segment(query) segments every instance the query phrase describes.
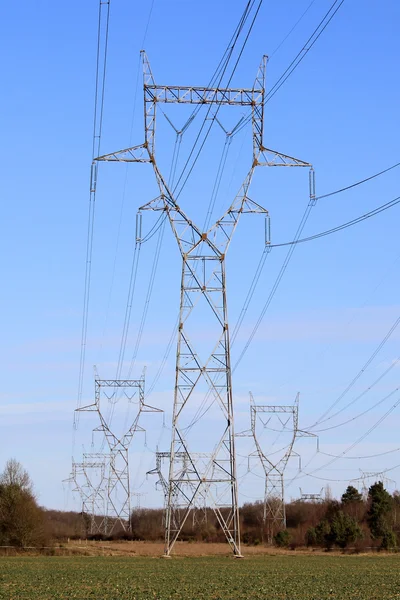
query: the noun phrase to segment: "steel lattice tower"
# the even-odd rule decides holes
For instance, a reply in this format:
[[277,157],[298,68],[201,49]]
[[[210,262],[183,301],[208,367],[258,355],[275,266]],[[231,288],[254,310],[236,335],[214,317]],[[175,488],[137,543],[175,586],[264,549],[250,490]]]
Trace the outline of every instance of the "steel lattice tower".
[[[268,214],[267,210],[247,197],[256,166],[272,166],[311,167],[309,163],[267,148],[263,144],[263,128],[265,93],[264,86],[267,60],[264,56],[252,89],[237,88],[233,89],[184,86],[160,86],[155,83],[146,54],[142,51],[144,74],[144,98],[145,140],[143,144],[98,157],[93,165],[93,181],[96,177],[97,161],[151,163],[161,195],[139,210],[164,211],[168,218],[182,257],[181,291],[172,428],[166,519],[165,554],[169,555],[191,510],[199,497],[206,495],[221,527],[236,557],[241,555],[237,481],[235,458],[234,425],[229,332],[226,291],[225,259],[228,248],[241,215],[247,213]],[[239,191],[229,208],[217,222],[206,231],[202,231],[182,210],[158,167],[155,152],[156,111],[160,103],[243,106],[251,110],[253,137],[253,155],[250,168]],[[215,429],[193,435],[193,411],[200,409],[204,404],[218,406],[220,419],[215,421]],[[211,350],[205,354],[198,343],[193,343],[189,332],[194,330],[195,317],[202,305],[202,328],[211,327],[215,333]],[[195,458],[194,446],[201,444],[203,449],[207,442],[210,451],[202,454],[202,459]],[[180,454],[185,454],[190,462],[190,469],[182,469]]]
[[[76,410],[84,412],[96,412],[101,423],[94,431],[103,432],[107,441],[110,453],[109,468],[107,483],[107,491],[106,514],[104,528],[105,534],[111,534],[117,525],[121,526],[123,530],[130,530],[131,498],[129,464],[129,447],[135,434],[144,430],[139,424],[139,420],[143,412],[161,412],[160,410],[146,404],[144,398],[144,382],[144,376],[139,380],[107,380],[95,379],[95,400],[93,404],[82,407]],[[111,419],[105,416],[101,407],[101,399],[102,393],[106,388],[113,390],[113,396],[117,395],[121,389],[127,395],[127,390],[138,391],[138,408],[135,416],[129,428],[122,435],[118,435],[112,431],[110,423]],[[128,401],[132,400],[133,396],[128,397]]]
[[[257,450],[248,457],[257,457],[263,469],[265,477],[265,483],[263,509],[263,523],[266,530],[268,543],[272,543],[274,534],[280,530],[286,528],[286,517],[284,487],[284,472],[291,456],[298,456],[300,469],[300,457],[294,450],[294,444],[300,438],[315,438],[317,442],[317,452],[319,448],[318,436],[298,428],[299,394],[297,394],[293,405],[259,405],[255,404],[253,396],[250,391],[250,411],[251,427],[250,431],[239,433],[240,436],[252,435]],[[274,416],[278,418],[282,427],[282,431],[286,431],[290,438],[284,452],[272,453],[267,452],[263,449],[263,445],[257,432],[257,419],[261,420],[262,426],[266,429]],[[267,421],[262,420],[261,415],[266,417]],[[288,416],[284,424],[281,419],[286,418]]]
[[[284,496],[284,471],[291,455],[298,431],[298,410],[299,394],[297,394],[294,405],[270,405],[262,406],[254,404],[252,395],[250,395],[251,399],[250,414],[251,412],[251,430],[256,447],[256,453],[263,468],[265,476],[264,507],[263,508],[263,524],[267,531],[267,539],[270,544],[275,533],[281,529],[286,528],[286,518]],[[277,458],[271,459],[262,447],[257,432],[256,422],[259,415],[265,415],[269,420],[272,415],[289,415],[290,423],[291,440],[285,452]]]

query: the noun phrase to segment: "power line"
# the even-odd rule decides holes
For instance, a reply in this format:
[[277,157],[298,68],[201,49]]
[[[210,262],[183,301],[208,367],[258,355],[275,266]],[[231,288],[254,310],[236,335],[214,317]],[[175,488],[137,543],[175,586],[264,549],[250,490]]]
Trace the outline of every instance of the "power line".
[[140,243],[136,241],[132,260],[130,277],[128,291],[128,296],[126,306],[119,354],[116,372],[116,380],[120,379],[125,355],[128,334],[129,332],[130,321],[133,303],[134,293],[135,295],[137,277],[141,247]]
[[[238,24],[218,65],[209,83],[209,87],[213,86],[222,69],[222,73],[220,77],[218,87],[222,79],[236,44],[239,36],[246,21],[249,13],[255,0],[249,0]],[[194,142],[187,159],[176,184],[173,190],[175,192],[186,170],[202,132],[211,109],[211,105],[210,105],[199,131]],[[201,104],[193,111],[192,115],[197,114],[201,107]]]
[[[100,0],[99,4],[98,19],[97,41],[96,72],[94,102],[93,134],[92,149],[92,158],[89,203],[87,235],[84,289],[83,310],[81,334],[81,345],[79,366],[77,408],[81,406],[85,365],[89,307],[94,230],[95,208],[98,166],[94,159],[100,152],[104,107],[106,75],[110,10],[110,0],[105,2]],[[79,413],[74,412],[74,427],[77,427],[79,420]],[[104,36],[102,27],[105,20]]]
[[270,55],[269,58],[270,59],[276,54],[281,47],[286,41],[299,24],[312,6],[315,2],[317,0],[312,0],[309,4],[308,6],[296,22],[292,27],[288,33]]
[[354,378],[350,382],[345,389],[316,422],[307,428],[307,430],[312,429],[323,422],[325,418],[331,411],[347,394],[354,386],[355,384],[360,378],[387,342],[400,323],[400,315],[392,325],[382,340]]
[[363,179],[343,188],[337,190],[317,197],[317,200],[326,198],[340,193],[346,191],[350,189],[358,186],[388,172],[391,170],[400,166],[400,162],[399,162],[373,175]]
[[[393,361],[392,363],[373,383],[360,394],[354,398],[354,399],[332,415],[321,421],[320,420],[320,424],[329,421],[341,413],[367,394],[372,389],[400,362],[400,357]],[[357,419],[365,414],[382,402],[380,401],[374,405],[370,408],[354,417],[340,424],[316,430],[314,430],[314,433],[318,433],[330,430],[336,428],[340,427],[352,421]]]
[[395,390],[390,393],[370,407],[357,415],[351,418],[346,421],[334,426],[317,430],[315,430],[315,433],[318,433],[334,429],[345,425],[356,420],[372,411],[375,408],[380,405],[392,396],[395,392],[399,390],[400,388],[396,388]]
[[339,0],[335,0],[319,24],[296,57],[270,90],[266,97],[265,104],[268,103],[277,92],[284,84],[290,76],[300,64],[310,50],[322,34],[345,1],[341,0],[339,4],[331,15],[330,14],[337,4]]
[[154,285],[158,265],[165,227],[166,220],[164,220],[159,229],[159,233],[150,276],[149,283],[144,306],[142,316],[136,341],[134,351],[128,373],[128,378],[131,376],[137,357],[143,333]]
[[288,246],[296,245],[302,243],[312,241],[338,232],[348,228],[377,215],[395,206],[400,203],[400,195],[392,200],[376,208],[371,211],[338,226],[311,236],[305,238],[292,240],[294,241],[275,244],[271,244],[270,248]]
[[[124,181],[118,222],[116,239],[112,270],[110,279],[110,283],[103,332],[103,340],[104,340],[107,328],[112,296],[114,287],[116,267],[119,247],[122,223],[125,201],[128,177],[128,166],[126,164]],[[136,102],[140,71],[140,55],[139,57],[135,88],[132,106],[132,111],[130,127],[130,134],[129,139],[132,140],[132,135],[134,123],[134,119],[136,110]],[[152,0],[146,23],[145,30],[141,45],[143,47],[146,39],[152,15],[155,0]]]
[[[285,83],[290,76],[300,64],[310,50],[322,34],[345,1],[341,0],[339,5],[336,6],[340,0],[335,0],[325,15],[306,42],[302,48],[283,73],[278,79],[266,95],[264,105],[265,106]],[[247,117],[238,131],[239,131],[250,121]]]
[[[398,447],[393,449],[378,453],[372,454],[373,455],[354,456],[350,456],[338,457],[339,458],[344,458],[347,460],[362,460],[374,458],[382,456],[400,451],[400,447]],[[337,456],[332,454],[321,451],[320,450],[320,454],[336,458]]]
[[[254,16],[233,69],[225,87],[229,87],[231,81],[236,70],[254,25],[263,1],[264,0],[259,0],[259,2]],[[246,15],[242,19],[243,23],[239,28],[233,44],[230,51],[229,56],[223,69],[217,85],[219,88],[224,76],[237,41],[252,8],[256,0],[253,1],[248,11],[249,2],[245,10]],[[190,168],[181,186],[179,191],[175,194],[175,198],[178,199],[191,174],[203,148],[213,125],[214,119],[212,119],[204,138]],[[174,194],[181,180],[200,137],[202,130],[211,110],[211,103],[210,105],[205,118],[188,159],[174,189]],[[216,117],[222,103],[218,103],[216,109],[214,118]]]
[[[339,455],[334,455],[332,459],[323,465],[318,467],[309,473],[304,470],[312,461],[319,452],[318,449],[308,462],[306,466],[302,469],[288,482],[287,486],[291,485],[295,480],[309,476],[310,477],[318,478],[322,480],[323,478],[315,476],[314,474],[329,466],[338,460],[345,458],[345,455],[360,443],[382,423],[395,409],[400,403],[400,399],[399,397],[389,410],[362,435]],[[396,469],[397,466],[383,471],[385,472]],[[400,388],[396,388],[390,395],[391,395],[400,389]]]
[[[310,473],[313,474],[329,466],[338,460],[342,458],[351,450],[360,443],[382,423],[395,409],[400,403],[400,396],[393,405],[386,412],[382,417],[354,442],[346,449],[340,454],[336,456],[329,461],[325,464],[317,468]],[[400,390],[399,386],[388,395],[391,395]]]
[[[244,357],[265,315],[280,284],[280,283],[293,255],[295,244],[289,246],[288,252],[286,256],[276,279],[271,289],[267,299],[255,325],[241,353],[234,366],[233,371],[234,372]],[[314,198],[309,203],[304,213],[299,225],[295,236],[295,240],[299,238],[305,226],[310,214],[312,208],[314,204]]]

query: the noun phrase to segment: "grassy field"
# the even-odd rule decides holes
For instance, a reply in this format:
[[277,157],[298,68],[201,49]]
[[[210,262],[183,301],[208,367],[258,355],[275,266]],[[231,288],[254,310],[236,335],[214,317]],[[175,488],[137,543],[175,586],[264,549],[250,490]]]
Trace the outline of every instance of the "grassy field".
[[334,599],[387,600],[400,599],[400,557],[394,556],[283,556],[254,556],[241,560],[224,557],[175,558],[168,560],[159,558],[137,557],[0,557],[0,598],[10,600],[30,599],[51,600],[93,599],[110,600],[167,600],[171,599],[192,600],[262,600],[315,600]]

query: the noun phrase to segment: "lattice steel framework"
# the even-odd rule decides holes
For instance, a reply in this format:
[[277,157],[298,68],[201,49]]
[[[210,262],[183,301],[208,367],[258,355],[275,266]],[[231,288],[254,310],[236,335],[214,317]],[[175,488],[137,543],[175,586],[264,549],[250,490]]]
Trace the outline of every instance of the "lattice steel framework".
[[[129,447],[135,434],[146,431],[138,423],[143,412],[163,412],[145,403],[145,384],[144,376],[137,380],[107,380],[95,379],[95,400],[93,404],[82,407],[76,410],[84,412],[96,412],[101,424],[93,430],[103,432],[107,441],[110,452],[109,471],[107,481],[107,495],[105,525],[105,534],[111,534],[116,527],[120,527],[124,530],[130,530],[131,498],[129,464]],[[128,401],[132,401],[134,395],[128,396],[127,391],[134,389],[138,394],[138,408],[130,426],[122,435],[118,435],[111,430],[111,422],[112,412],[108,417],[104,416],[101,406],[101,392],[108,388],[113,390],[113,395],[117,397],[120,390],[124,391],[128,398]]]
[[322,502],[323,500],[322,493],[323,495],[324,488],[322,487],[319,493],[306,493],[302,492],[302,490],[300,487],[300,499],[301,501]]
[[[198,496],[205,494],[235,555],[241,556],[237,479],[236,474],[230,350],[225,278],[225,256],[241,215],[247,213],[268,214],[267,210],[247,197],[256,166],[283,166],[312,168],[309,163],[267,148],[263,144],[266,56],[262,61],[252,89],[230,89],[182,86],[161,86],[156,84],[146,55],[142,50],[144,77],[144,105],[145,139],[143,144],[98,157],[98,161],[151,163],[161,195],[141,208],[140,212],[144,210],[164,211],[168,218],[182,257],[181,293],[176,368],[166,519],[165,554],[169,555]],[[252,118],[253,156],[250,168],[239,191],[228,209],[218,221],[206,231],[202,231],[180,208],[157,164],[155,150],[156,112],[160,103],[250,107]],[[209,310],[202,324],[206,330],[209,325],[217,328],[211,352],[204,358],[188,334],[201,297]],[[202,440],[190,438],[191,414],[210,398],[222,416],[213,429],[203,433]],[[208,460],[199,463],[192,459],[193,445],[205,444],[206,439],[212,449]],[[183,476],[179,457],[182,452],[188,456],[192,472]],[[314,178],[312,170],[310,176],[312,191]]]
[[69,480],[74,484],[73,491],[80,494],[82,502],[82,513],[83,517],[88,519],[87,526],[87,533],[91,534],[100,533],[105,533],[106,496],[107,492],[107,476],[110,459],[109,455],[101,453],[83,453],[83,462],[72,462],[72,472]]
[[[196,473],[193,469],[192,462],[210,461],[210,455],[203,453],[193,453],[179,452],[175,454],[176,464],[180,463],[179,479],[184,482],[185,478],[190,489],[193,495],[197,481],[193,481],[193,477]],[[168,505],[169,495],[169,485],[168,480],[164,475],[162,467],[164,460],[170,460],[171,456],[171,452],[163,452],[156,450],[156,464],[155,468],[147,472],[146,475],[157,475],[156,488],[160,486],[164,495],[164,503],[165,509]],[[197,496],[191,508],[193,526],[207,522],[207,490],[201,490]],[[174,498],[174,506],[177,508],[179,504],[179,490],[175,487],[174,492],[177,498]],[[175,520],[177,511],[175,510],[172,516]],[[178,527],[178,521],[174,521],[174,527]],[[165,523],[164,517],[162,522]]]
[[[298,414],[299,394],[297,394],[294,405],[269,405],[261,406],[255,404],[251,393],[250,400],[251,431],[256,447],[256,453],[262,466],[265,476],[265,483],[263,517],[264,526],[266,530],[268,543],[271,543],[274,535],[280,530],[286,528],[286,517],[284,497],[284,472],[293,451],[293,447],[298,434]],[[279,416],[288,414],[289,418],[283,425],[291,438],[283,454],[274,455],[274,460],[263,448],[257,430],[256,423],[261,414],[268,420],[262,422],[263,426],[267,427],[273,415]]]

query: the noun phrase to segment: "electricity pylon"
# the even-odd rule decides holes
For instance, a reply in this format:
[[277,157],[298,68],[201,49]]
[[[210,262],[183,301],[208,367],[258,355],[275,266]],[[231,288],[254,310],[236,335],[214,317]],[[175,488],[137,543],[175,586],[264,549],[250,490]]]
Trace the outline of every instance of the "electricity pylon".
[[106,494],[107,488],[107,469],[109,462],[109,456],[105,454],[97,453],[88,454],[84,453],[82,462],[72,462],[72,472],[69,480],[75,485],[73,491],[80,494],[82,502],[82,515],[88,519],[87,528],[89,534],[101,533],[105,533]]
[[[250,393],[251,432],[256,446],[256,452],[252,456],[257,456],[262,466],[265,476],[265,483],[263,517],[263,523],[267,533],[267,539],[270,544],[275,533],[281,529],[286,528],[286,517],[284,495],[284,471],[291,456],[298,432],[298,412],[299,394],[297,394],[294,405],[256,405],[252,394]],[[273,416],[277,416],[280,421],[280,415],[289,415],[288,419],[282,425],[285,430],[289,431],[290,439],[284,452],[273,455],[265,451],[262,447],[256,424],[259,418],[262,423],[263,427],[267,427]],[[260,415],[265,415],[266,421],[262,421]],[[286,427],[290,420],[290,427]]]
[[[266,56],[262,60],[252,89],[233,89],[184,86],[162,86],[156,84],[146,55],[142,50],[144,78],[144,117],[145,140],[143,144],[98,157],[94,163],[92,179],[96,180],[98,161],[150,163],[153,169],[160,193],[158,197],[139,209],[140,214],[143,210],[163,211],[167,216],[179,247],[182,259],[181,291],[172,428],[165,539],[165,555],[169,555],[198,496],[206,494],[219,524],[236,556],[241,556],[237,479],[236,471],[229,329],[227,310],[225,272],[226,253],[241,215],[247,213],[264,214],[268,220],[268,211],[248,197],[249,188],[257,166],[283,166],[312,168],[309,163],[267,148],[263,144]],[[155,151],[155,139],[157,106],[163,103],[248,107],[251,111],[253,139],[253,155],[250,168],[239,191],[228,209],[217,222],[206,231],[198,227],[181,209],[158,166]],[[201,314],[203,330],[213,329],[215,336],[207,351],[199,340],[197,346],[191,341],[190,330],[197,337],[195,314]],[[219,408],[221,419],[214,419],[212,428],[204,426],[202,416],[211,406]],[[198,463],[192,458],[193,447],[200,444],[210,448],[208,460]],[[177,458],[182,451],[189,456],[192,474],[182,473],[180,462]],[[310,174],[311,199],[315,199],[313,170]]]
[[322,493],[323,495],[324,488],[322,487],[319,493],[306,493],[302,492],[302,490],[300,487],[300,499],[301,501],[322,502],[323,500]]
[[[130,530],[131,500],[129,465],[129,447],[135,434],[146,431],[139,424],[139,420],[143,412],[162,412],[162,411],[145,403],[144,388],[144,375],[139,380],[107,380],[95,379],[95,400],[93,404],[82,407],[76,410],[84,412],[96,412],[101,424],[93,430],[103,432],[109,446],[110,454],[107,493],[105,529],[106,534],[111,534],[118,524],[123,530]],[[110,429],[114,406],[118,401],[118,394],[121,389],[131,404],[137,390],[138,398],[136,413],[128,429],[121,433],[117,434]],[[113,390],[111,397],[105,395],[108,401],[112,400],[112,409],[106,417],[102,408],[102,394],[107,388]],[[134,389],[134,393],[129,396],[127,390]]]

